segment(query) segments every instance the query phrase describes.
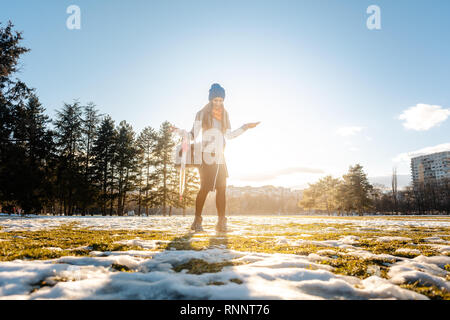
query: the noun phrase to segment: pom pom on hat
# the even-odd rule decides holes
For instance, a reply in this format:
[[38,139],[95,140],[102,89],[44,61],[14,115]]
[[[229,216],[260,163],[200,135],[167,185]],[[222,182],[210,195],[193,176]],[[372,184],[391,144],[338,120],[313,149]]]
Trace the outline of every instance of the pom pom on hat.
[[225,92],[224,88],[220,86],[221,85],[217,83],[213,83],[209,91],[209,99],[210,101],[215,98],[218,97],[225,99]]

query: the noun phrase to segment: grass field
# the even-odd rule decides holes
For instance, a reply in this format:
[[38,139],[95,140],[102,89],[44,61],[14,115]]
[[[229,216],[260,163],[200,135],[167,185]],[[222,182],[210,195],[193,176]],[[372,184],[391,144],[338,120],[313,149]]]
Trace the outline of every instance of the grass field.
[[450,217],[436,216],[407,216],[327,217],[299,216],[232,216],[228,218],[229,231],[225,234],[215,234],[216,217],[204,216],[205,232],[193,234],[189,229],[193,217],[18,217],[0,216],[0,298],[7,299],[443,299],[450,300]]

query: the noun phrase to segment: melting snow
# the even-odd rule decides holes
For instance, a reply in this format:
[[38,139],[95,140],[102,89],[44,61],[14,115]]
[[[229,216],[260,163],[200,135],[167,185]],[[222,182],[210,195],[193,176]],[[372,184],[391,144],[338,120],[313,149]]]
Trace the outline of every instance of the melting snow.
[[[425,296],[402,288],[399,284],[417,282],[423,285],[434,285],[448,291],[450,284],[447,280],[450,273],[444,269],[450,262],[449,252],[450,246],[441,237],[427,237],[428,245],[439,251],[442,255],[425,258],[418,249],[400,248],[395,253],[407,253],[419,255],[412,259],[385,254],[374,254],[358,248],[359,236],[347,235],[335,240],[318,241],[280,236],[275,237],[275,243],[293,245],[313,244],[325,248],[309,255],[247,252],[230,250],[223,245],[203,250],[173,250],[157,251],[159,246],[168,241],[135,239],[118,241],[123,244],[137,246],[145,250],[134,250],[109,252],[91,251],[89,256],[83,257],[67,256],[52,260],[38,261],[18,260],[0,263],[0,298],[11,299],[429,299]],[[186,234],[191,223],[192,217],[50,217],[14,217],[1,215],[0,220],[1,232],[20,230],[39,230],[56,227],[66,223],[77,222],[79,227],[98,229],[158,230],[173,234]],[[229,235],[245,235],[247,231],[255,232],[253,225],[264,226],[271,232],[270,227],[286,224],[312,224],[316,223],[351,224],[360,231],[396,231],[411,227],[450,227],[450,220],[438,219],[416,219],[412,216],[402,219],[391,219],[387,217],[351,218],[341,219],[330,217],[265,217],[230,216],[229,220],[230,230]],[[373,275],[365,279],[335,274],[332,266],[319,262],[332,260],[337,253],[334,249],[345,249],[347,254],[367,259],[385,259],[389,266],[388,279],[381,278],[379,266],[369,265],[367,271]],[[209,263],[231,261],[237,263],[232,266],[226,266],[218,273],[189,274],[186,270],[175,272],[173,268],[192,259],[201,259]],[[213,232],[217,218],[213,216],[204,216],[205,238]],[[374,239],[381,242],[398,241],[411,241],[411,238],[399,237],[379,237]],[[112,268],[113,264],[127,266],[132,272],[120,272]],[[339,232],[339,228],[329,227],[317,232]],[[287,226],[286,231],[295,231],[297,227]],[[73,249],[93,250],[88,246]],[[313,235],[300,233],[301,237],[309,237]],[[243,283],[234,283],[233,279],[239,279]],[[191,241],[203,240],[196,237]],[[211,285],[220,282],[224,285]],[[61,250],[53,247],[46,249]],[[43,280],[47,285],[41,286]]]
[[[41,261],[21,261],[5,262],[0,264],[0,296],[9,299],[428,299],[424,296],[401,288],[385,279],[375,276],[362,280],[352,277],[337,275],[331,272],[332,267],[314,263],[318,259],[318,255],[303,256],[287,254],[274,254],[239,252],[217,248],[200,251],[189,251],[179,250],[175,251],[153,252],[151,260],[126,254],[97,257],[65,257],[53,260]],[[197,275],[172,271],[174,266],[188,261],[193,258],[202,259],[212,263],[231,260],[248,264],[233,266],[226,266],[220,272]],[[134,270],[134,272],[118,272],[109,267],[114,263],[124,265]],[[39,282],[44,280],[50,284],[54,282],[54,286],[45,286],[33,292]],[[230,279],[240,279],[243,284],[231,283]],[[208,283],[221,281],[225,285],[208,285]]]

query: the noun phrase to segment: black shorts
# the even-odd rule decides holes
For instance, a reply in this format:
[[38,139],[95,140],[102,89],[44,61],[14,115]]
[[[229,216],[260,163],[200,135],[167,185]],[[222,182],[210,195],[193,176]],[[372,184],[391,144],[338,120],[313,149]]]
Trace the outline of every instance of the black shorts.
[[215,163],[211,164],[207,164],[204,160],[199,168],[199,171],[201,183],[201,188],[211,191],[220,187],[226,187],[226,180],[228,176],[228,172],[227,167],[225,162],[220,164]]

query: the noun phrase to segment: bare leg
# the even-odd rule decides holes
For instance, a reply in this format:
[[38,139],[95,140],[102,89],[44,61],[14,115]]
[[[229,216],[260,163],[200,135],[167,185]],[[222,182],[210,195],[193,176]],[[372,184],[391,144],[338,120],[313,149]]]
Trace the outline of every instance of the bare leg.
[[209,192],[208,190],[200,188],[196,198],[196,206],[195,217],[201,217],[204,204],[206,199]]
[[218,187],[216,190],[216,206],[219,218],[223,218],[225,217],[226,201],[226,187]]

